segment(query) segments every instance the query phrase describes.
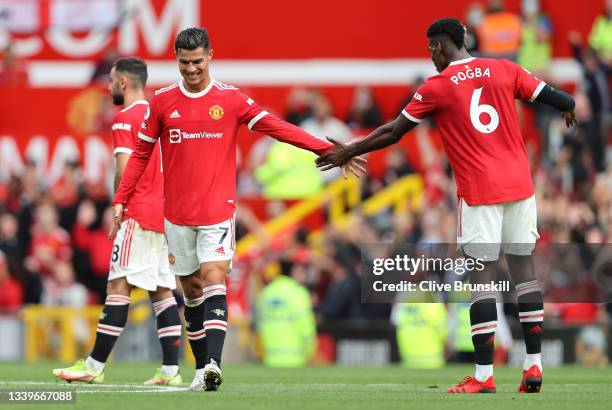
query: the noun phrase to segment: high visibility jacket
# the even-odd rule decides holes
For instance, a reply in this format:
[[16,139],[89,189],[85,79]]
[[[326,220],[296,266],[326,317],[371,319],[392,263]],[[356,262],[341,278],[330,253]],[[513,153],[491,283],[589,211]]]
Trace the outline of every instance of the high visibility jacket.
[[609,17],[601,15],[596,18],[589,37],[589,45],[598,52],[603,59],[612,59],[612,18],[607,18]]
[[470,308],[470,303],[458,303],[453,306],[456,312],[457,318],[456,328],[454,330],[454,343],[453,350],[459,352],[473,352],[474,350],[471,335]]
[[527,24],[522,31],[522,41],[517,62],[526,69],[532,71],[536,71],[548,68],[552,55],[552,48],[550,43],[546,42],[537,42],[536,37],[536,27]]
[[308,197],[320,192],[323,187],[323,178],[314,161],[317,156],[313,153],[276,140],[269,149],[266,162],[255,169],[255,178],[262,184],[263,196],[267,199],[299,199]]
[[309,294],[307,290],[291,278],[284,276],[279,276],[270,283],[262,292],[257,303],[257,325],[261,338],[263,349],[263,361],[265,365],[275,367],[297,367],[306,365],[316,349],[316,324]]
[[395,318],[397,341],[402,362],[406,367],[415,368],[439,368],[445,366],[444,347],[447,336],[447,315],[445,306],[441,303],[403,303],[396,306]]

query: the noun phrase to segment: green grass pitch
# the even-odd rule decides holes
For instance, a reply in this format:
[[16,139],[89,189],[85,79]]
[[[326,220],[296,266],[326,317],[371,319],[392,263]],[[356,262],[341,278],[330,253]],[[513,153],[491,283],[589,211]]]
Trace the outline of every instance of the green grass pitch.
[[301,369],[271,369],[256,365],[224,365],[224,383],[218,392],[191,392],[186,389],[193,378],[193,369],[185,365],[181,366],[185,388],[150,388],[140,384],[154,373],[156,363],[110,363],[105,374],[107,383],[103,385],[94,385],[58,382],[51,376],[51,370],[57,363],[42,362],[34,364],[20,363],[0,363],[0,389],[56,389],[66,387],[77,388],[77,402],[73,405],[32,404],[28,405],[0,405],[0,408],[27,409],[114,409],[159,409],[174,410],[203,409],[207,410],[260,409],[270,410],[319,409],[473,409],[486,408],[495,410],[502,409],[556,409],[609,409],[612,402],[612,369],[590,369],[578,367],[569,367],[545,369],[543,390],[541,394],[520,395],[515,393],[521,375],[517,369],[498,367],[495,372],[498,393],[477,395],[450,395],[445,393],[446,388],[472,372],[472,366],[452,366],[439,370],[416,371],[394,366],[375,368],[349,367],[316,367]]

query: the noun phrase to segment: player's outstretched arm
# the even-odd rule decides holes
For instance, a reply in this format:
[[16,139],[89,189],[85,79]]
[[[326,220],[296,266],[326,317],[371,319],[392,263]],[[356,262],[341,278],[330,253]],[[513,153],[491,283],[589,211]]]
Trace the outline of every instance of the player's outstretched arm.
[[556,108],[561,112],[568,128],[578,123],[577,122],[574,111],[575,106],[575,102],[572,96],[562,90],[558,90],[546,84],[535,100],[536,101],[549,105]]
[[[265,133],[278,140],[315,153],[321,155],[330,150],[333,146],[316,138],[297,126],[286,122],[268,113],[253,125],[252,129],[258,131]],[[366,173],[364,166],[367,161],[362,158],[355,158],[343,164],[342,174],[346,179],[346,172],[349,171],[358,177]]]
[[323,170],[327,170],[338,166],[342,166],[348,163],[351,159],[367,153],[373,151],[385,148],[396,143],[408,132],[418,124],[410,121],[403,115],[399,115],[395,120],[381,126],[364,138],[352,144],[342,144],[330,139],[331,142],[334,143],[334,147],[326,153],[320,156],[316,161],[317,166]]
[[134,190],[138,181],[146,168],[155,145],[155,139],[151,142],[140,137],[137,142],[132,154],[130,156],[128,161],[122,178],[113,200],[113,218],[108,237],[113,240],[121,223],[124,207]]
[[268,135],[275,139],[312,152],[316,154],[320,155],[328,151],[332,146],[325,142],[318,139],[295,125],[288,123],[273,115],[267,113],[252,126],[252,130],[258,131]]

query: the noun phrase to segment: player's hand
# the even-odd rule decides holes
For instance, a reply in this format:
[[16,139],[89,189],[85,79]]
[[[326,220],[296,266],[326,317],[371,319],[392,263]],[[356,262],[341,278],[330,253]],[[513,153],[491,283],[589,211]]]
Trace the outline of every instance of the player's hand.
[[576,119],[575,113],[572,109],[572,111],[568,111],[562,112],[563,120],[564,118],[567,127],[569,128],[577,124],[578,123]]
[[341,143],[330,137],[327,137],[328,141],[335,145],[327,152],[315,160],[318,169],[319,168],[323,171],[331,169],[335,167],[344,166],[351,160],[352,156],[350,150],[346,147],[348,146]]
[[367,164],[367,160],[361,157],[355,157],[350,160],[347,164],[341,166],[342,175],[344,179],[348,179],[348,171],[354,175],[359,178],[367,173],[365,166]]
[[113,206],[113,217],[110,228],[108,236],[109,239],[112,240],[115,238],[120,226],[122,220],[124,209],[123,204],[117,204]]

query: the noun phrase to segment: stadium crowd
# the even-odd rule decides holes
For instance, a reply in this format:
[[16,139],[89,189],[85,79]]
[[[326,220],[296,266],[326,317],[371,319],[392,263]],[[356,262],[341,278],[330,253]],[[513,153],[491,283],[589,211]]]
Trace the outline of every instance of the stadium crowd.
[[[0,184],[0,280],[0,311],[17,311],[25,304],[35,303],[72,306],[103,303],[112,243],[106,238],[111,217],[109,206],[110,193],[104,187],[87,185],[82,178],[79,163],[66,163],[62,177],[51,186],[34,163],[27,163],[23,172]],[[612,244],[612,151],[609,147],[612,127],[612,33],[612,1],[606,1],[606,15],[598,16],[588,40],[583,41],[578,33],[570,33],[568,40],[582,69],[582,77],[574,89],[578,126],[566,132],[557,113],[540,104],[521,104],[519,111],[533,111],[542,149],[530,151],[537,197],[540,243]],[[274,256],[289,263],[292,276],[309,290],[319,320],[363,318],[390,319],[391,305],[361,303],[359,268],[361,261],[360,244],[365,242],[453,243],[455,239],[456,198],[453,177],[443,154],[434,148],[435,123],[423,122],[408,138],[416,138],[422,160],[420,165],[413,164],[402,148],[387,150],[385,172],[361,179],[363,200],[404,176],[417,173],[425,179],[425,203],[422,212],[410,211],[397,216],[387,212],[367,218],[355,212],[347,229],[340,230],[328,224],[324,228],[323,253],[315,252],[308,246],[306,229],[297,230],[289,248]],[[552,56],[551,37],[554,32],[553,23],[539,7],[539,1],[523,1],[523,15],[505,12],[501,1],[491,1],[488,7],[477,1],[468,8],[466,21],[470,29],[470,47],[473,55],[513,58],[551,84],[556,81],[548,70]],[[239,175],[238,194],[242,197],[262,197],[271,201],[294,199],[318,192],[339,175],[332,172],[322,174],[315,168],[313,156],[265,137],[258,142],[244,162]],[[333,136],[340,141],[347,142],[382,124],[384,119],[369,87],[356,87],[351,105],[345,113],[334,113],[323,89],[294,88],[288,95],[285,119],[302,127],[317,137]],[[594,304],[552,306],[547,312],[568,322],[595,323],[603,312]],[[0,85],[24,81],[23,65],[6,49],[0,71]],[[556,275],[569,286],[582,274],[583,266],[576,266]],[[238,231],[240,237],[260,223],[250,214]],[[504,29],[514,33],[514,38],[496,43],[495,31]],[[280,207],[269,205],[269,217],[277,214]],[[262,267],[249,273],[264,276]],[[248,212],[247,205],[242,205],[244,214]]]

